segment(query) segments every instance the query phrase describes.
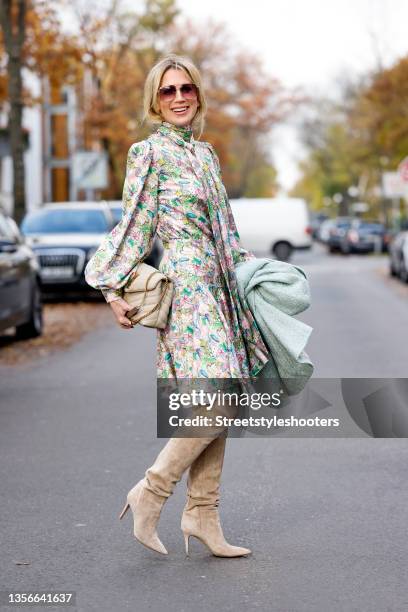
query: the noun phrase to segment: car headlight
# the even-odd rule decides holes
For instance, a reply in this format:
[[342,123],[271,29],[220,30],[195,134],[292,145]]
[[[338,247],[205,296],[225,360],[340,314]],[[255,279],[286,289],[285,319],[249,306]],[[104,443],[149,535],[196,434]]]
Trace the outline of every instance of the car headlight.
[[351,242],[356,243],[359,241],[359,235],[357,231],[355,230],[350,230],[348,233],[348,237]]

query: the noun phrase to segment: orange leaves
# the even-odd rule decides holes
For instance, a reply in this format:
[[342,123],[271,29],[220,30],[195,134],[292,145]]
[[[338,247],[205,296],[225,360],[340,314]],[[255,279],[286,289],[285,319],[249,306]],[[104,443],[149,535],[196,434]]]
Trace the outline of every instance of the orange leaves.
[[[264,141],[273,127],[286,119],[301,99],[296,93],[286,90],[280,82],[265,71],[259,58],[241,47],[224,24],[211,20],[203,24],[188,20],[175,20],[179,12],[174,0],[146,0],[139,12],[123,8],[120,2],[100,3],[96,0],[84,2],[76,0],[29,0],[26,21],[26,36],[23,49],[22,63],[40,76],[49,77],[53,103],[58,103],[62,84],[70,84],[76,88],[80,122],[78,126],[85,148],[103,147],[109,154],[112,177],[108,197],[119,197],[127,151],[131,143],[144,138],[150,131],[150,127],[141,125],[143,90],[146,74],[161,55],[169,51],[190,56],[202,72],[209,104],[205,133],[202,138],[215,144],[220,157],[228,190],[237,197],[255,191],[268,195],[275,189],[275,172]],[[0,67],[0,102],[5,90],[2,86]],[[33,99],[26,95],[25,103],[32,103]],[[71,27],[70,33],[65,26],[64,19]],[[70,9],[69,20],[64,18]],[[65,12],[58,12],[61,6]]]

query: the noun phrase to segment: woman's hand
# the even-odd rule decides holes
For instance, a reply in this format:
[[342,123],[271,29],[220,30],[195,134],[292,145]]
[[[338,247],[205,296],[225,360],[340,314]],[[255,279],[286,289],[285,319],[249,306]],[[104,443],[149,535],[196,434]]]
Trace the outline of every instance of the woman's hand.
[[116,319],[120,327],[124,329],[130,329],[134,327],[134,324],[126,316],[126,312],[132,308],[124,299],[120,298],[121,299],[114,300],[109,303],[114,313]]

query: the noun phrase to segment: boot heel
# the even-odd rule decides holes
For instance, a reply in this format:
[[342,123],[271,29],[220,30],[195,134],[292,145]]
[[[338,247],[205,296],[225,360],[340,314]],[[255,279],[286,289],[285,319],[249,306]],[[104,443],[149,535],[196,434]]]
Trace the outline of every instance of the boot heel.
[[119,520],[123,518],[123,517],[126,513],[130,506],[128,502],[127,501],[119,517]]
[[186,533],[184,533],[184,537],[185,547],[186,556],[189,556],[189,540],[190,534]]

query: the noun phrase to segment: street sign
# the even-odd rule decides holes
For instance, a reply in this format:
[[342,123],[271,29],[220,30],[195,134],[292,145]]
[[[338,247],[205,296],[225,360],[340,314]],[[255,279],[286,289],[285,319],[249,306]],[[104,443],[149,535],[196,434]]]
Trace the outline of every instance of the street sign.
[[406,187],[399,172],[384,172],[382,175],[382,179],[384,196],[388,198],[397,198],[404,197],[406,189]]
[[408,156],[399,164],[398,168],[398,172],[401,178],[401,179],[404,183],[408,183]]
[[105,152],[83,151],[78,151],[72,155],[72,164],[73,182],[76,190],[83,189],[105,189],[108,185],[108,169],[107,156]]

